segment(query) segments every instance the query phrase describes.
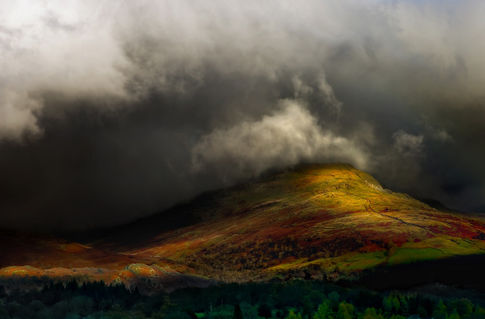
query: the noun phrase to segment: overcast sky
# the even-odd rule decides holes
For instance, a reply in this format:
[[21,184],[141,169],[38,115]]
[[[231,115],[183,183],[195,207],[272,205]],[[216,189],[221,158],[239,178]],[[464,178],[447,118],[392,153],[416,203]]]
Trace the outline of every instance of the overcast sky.
[[98,227],[123,223],[161,210],[204,191],[227,186],[255,177],[267,170],[284,168],[303,162],[348,162],[375,175],[386,187],[419,197],[436,199],[448,206],[465,211],[485,211],[485,1],[401,0],[214,1],[0,1],[0,227],[32,228],[42,230]]

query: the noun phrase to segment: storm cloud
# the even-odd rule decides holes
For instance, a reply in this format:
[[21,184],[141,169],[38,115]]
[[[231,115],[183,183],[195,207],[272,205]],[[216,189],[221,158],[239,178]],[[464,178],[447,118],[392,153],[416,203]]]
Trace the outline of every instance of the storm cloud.
[[181,1],[24,1],[0,2],[0,226],[42,229],[88,228],[123,223],[164,209],[207,190],[224,187],[252,178],[270,169],[282,169],[303,162],[348,162],[375,175],[386,187],[424,198],[434,198],[456,209],[473,212],[485,208],[485,140],[485,43],[480,41],[485,29],[483,1],[304,1]]

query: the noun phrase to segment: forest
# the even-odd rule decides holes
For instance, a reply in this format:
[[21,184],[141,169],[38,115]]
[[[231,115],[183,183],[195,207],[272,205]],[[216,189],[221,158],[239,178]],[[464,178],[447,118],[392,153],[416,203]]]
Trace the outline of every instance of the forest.
[[[6,286],[0,286],[0,319],[172,319],[189,319],[204,318],[208,319],[225,318],[238,319],[275,318],[298,319],[402,319],[406,318],[461,319],[485,319],[485,303],[481,295],[465,291],[460,294],[454,293],[449,297],[428,291],[375,291],[354,287],[343,287],[320,281],[293,280],[286,282],[277,281],[273,282],[217,285],[206,288],[187,288],[168,293],[159,293],[147,296],[140,293],[136,288],[130,290],[121,285],[106,285],[102,282],[78,283],[73,281],[52,283],[30,289],[5,289]],[[441,287],[438,291],[442,292],[446,290]]]

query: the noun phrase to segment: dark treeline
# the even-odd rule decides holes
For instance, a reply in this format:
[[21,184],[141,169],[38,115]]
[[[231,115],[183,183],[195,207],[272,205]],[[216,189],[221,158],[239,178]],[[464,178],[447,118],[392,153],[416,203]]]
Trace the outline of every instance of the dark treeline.
[[268,283],[228,284],[206,288],[195,288],[183,289],[170,293],[161,293],[149,296],[142,295],[136,290],[128,290],[122,285],[108,286],[100,282],[79,285],[75,282],[49,284],[41,289],[10,291],[6,293],[4,289],[0,289],[0,319],[69,319],[140,318],[166,319],[223,318],[241,319],[246,318],[334,319],[402,319],[406,318],[463,319],[485,319],[485,309],[480,300],[470,300],[464,297],[443,298],[434,294],[410,292],[379,292],[356,288],[344,288],[326,283],[311,281],[293,281],[284,283]]

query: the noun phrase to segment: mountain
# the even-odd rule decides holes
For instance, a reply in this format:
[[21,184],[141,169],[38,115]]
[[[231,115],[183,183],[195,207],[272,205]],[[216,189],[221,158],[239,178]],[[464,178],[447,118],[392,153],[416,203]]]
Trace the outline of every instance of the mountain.
[[132,282],[133,278],[156,280],[168,276],[183,278],[184,285],[203,285],[205,281],[215,280],[229,282],[239,282],[277,278],[303,277],[337,281],[359,278],[365,271],[418,263],[485,254],[485,219],[479,216],[440,211],[407,195],[384,189],[372,176],[349,165],[335,164],[331,165],[306,165],[274,174],[243,185],[205,194],[189,202],[137,222],[89,236],[78,243],[64,239],[37,237],[31,235],[3,232],[2,244],[4,253],[0,261],[0,277],[8,278],[15,274],[27,276],[52,276],[51,269],[65,269],[61,273],[70,276],[75,268],[85,279],[98,278],[108,281]]

